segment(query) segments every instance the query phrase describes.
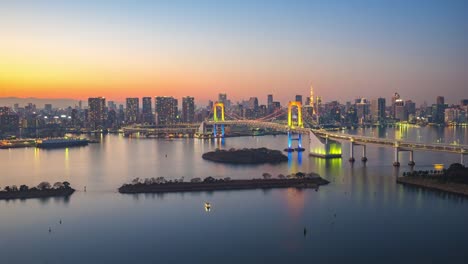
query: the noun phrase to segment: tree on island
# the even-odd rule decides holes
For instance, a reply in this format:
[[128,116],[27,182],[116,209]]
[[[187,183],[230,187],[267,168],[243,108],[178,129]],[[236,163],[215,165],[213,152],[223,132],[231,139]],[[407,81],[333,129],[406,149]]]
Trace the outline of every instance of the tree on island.
[[272,177],[272,175],[268,173],[264,173],[262,175],[264,180],[265,179],[271,179]]
[[55,189],[59,189],[64,188],[64,184],[61,182],[57,182],[53,184],[53,188]]
[[51,186],[49,182],[41,182],[37,187],[37,189],[42,190],[46,190],[51,188]]
[[19,191],[28,191],[29,189],[30,188],[26,185],[22,185],[19,187]]

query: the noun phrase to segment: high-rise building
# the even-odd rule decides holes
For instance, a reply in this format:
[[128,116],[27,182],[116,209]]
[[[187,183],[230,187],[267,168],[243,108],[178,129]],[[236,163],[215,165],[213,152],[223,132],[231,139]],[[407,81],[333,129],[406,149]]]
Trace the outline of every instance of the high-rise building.
[[139,98],[126,98],[126,103],[125,122],[128,124],[133,124],[138,122],[139,112]]
[[272,112],[273,102],[273,96],[272,94],[268,94],[267,97],[267,110],[270,114]]
[[52,104],[45,104],[44,109],[45,112],[50,114],[52,111]]
[[355,100],[356,109],[357,117],[360,120],[364,122],[367,121],[369,121],[370,107],[368,100],[364,98],[360,98]]
[[381,123],[385,121],[386,117],[386,110],[385,112],[386,106],[386,102],[385,98],[379,98],[377,99],[372,101],[371,104],[371,113],[373,121]]
[[437,104],[440,105],[444,105],[445,104],[444,99],[444,97],[442,96],[437,96],[436,101]]
[[407,100],[405,103],[405,105],[406,111],[408,115],[413,115],[413,117],[416,113],[416,104],[411,100]]
[[115,102],[113,101],[108,101],[108,110],[116,110],[117,108],[117,106]]
[[182,122],[187,123],[193,123],[195,120],[195,108],[194,97],[187,96],[182,98]]
[[227,98],[227,94],[225,93],[219,93],[218,98],[218,102],[220,102],[224,104],[226,104]]
[[400,95],[399,94],[395,92],[393,96],[392,97],[392,103],[391,107],[392,107],[391,113],[391,117],[395,119],[396,117],[396,101],[400,99]]
[[157,123],[158,125],[162,125],[173,124],[177,122],[178,110],[178,100],[172,97],[164,96],[162,97],[156,97],[155,103],[155,107],[157,118],[156,117]]
[[89,98],[88,101],[88,123],[89,123],[88,127],[94,130],[101,129],[103,129],[106,121],[105,107],[106,103],[104,97],[97,97],[95,98]]
[[444,97],[442,96],[438,96],[436,99],[436,103],[432,108],[432,122],[438,124],[444,124],[445,122],[445,106]]
[[402,121],[407,121],[408,119],[408,115],[407,110],[405,106],[404,101],[401,99],[399,98],[395,100],[394,105],[395,116],[393,117],[397,120]]
[[302,103],[301,104],[301,106],[303,102],[302,97],[302,95],[296,95],[295,97],[295,101]]
[[154,119],[152,109],[152,98],[150,97],[143,97],[142,100],[142,114],[143,122],[148,124],[152,124],[154,123]]
[[259,103],[258,102],[258,98],[256,97],[250,97],[248,103],[248,108],[254,110],[252,111],[257,112],[258,110]]

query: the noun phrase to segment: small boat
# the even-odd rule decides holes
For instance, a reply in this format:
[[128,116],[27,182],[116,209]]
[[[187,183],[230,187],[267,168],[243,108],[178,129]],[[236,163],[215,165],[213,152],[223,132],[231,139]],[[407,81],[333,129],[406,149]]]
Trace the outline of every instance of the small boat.
[[205,202],[205,209],[206,211],[210,211],[211,208],[211,204],[207,202]]

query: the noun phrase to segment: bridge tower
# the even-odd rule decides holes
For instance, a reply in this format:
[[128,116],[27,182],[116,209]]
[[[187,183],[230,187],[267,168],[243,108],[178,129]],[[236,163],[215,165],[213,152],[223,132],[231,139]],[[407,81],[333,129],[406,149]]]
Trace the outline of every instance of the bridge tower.
[[[294,128],[303,128],[302,109],[302,107],[301,102],[297,101],[291,101],[288,105],[288,147],[284,150],[288,152],[298,151],[300,152],[305,150],[302,146],[302,134],[294,132]],[[297,109],[297,118],[295,123],[293,120],[293,115],[292,111],[295,106]],[[297,147],[293,149],[293,141],[298,141]]]
[[[224,103],[220,102],[218,102],[213,105],[213,120],[216,122],[221,121],[225,121],[225,108]],[[215,137],[219,137],[224,138],[225,136],[225,128],[224,124],[221,124],[219,128],[221,129],[221,134],[218,134],[218,125],[214,124],[213,130],[214,136]],[[221,110],[221,117],[218,117],[218,108],[222,109]]]

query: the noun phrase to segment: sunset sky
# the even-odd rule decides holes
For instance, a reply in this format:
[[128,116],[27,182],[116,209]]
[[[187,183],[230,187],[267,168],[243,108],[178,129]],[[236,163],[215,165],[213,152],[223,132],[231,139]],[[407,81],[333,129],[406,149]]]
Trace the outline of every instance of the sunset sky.
[[104,96],[110,100],[122,101],[126,97],[169,95],[180,97],[190,95],[202,102],[215,98],[219,92],[226,92],[233,101],[256,95],[264,102],[268,93],[273,93],[277,99],[284,102],[293,98],[295,94],[308,95],[310,84],[326,101],[338,99],[343,102],[359,97],[374,98],[380,96],[388,98],[396,91],[405,99],[414,99],[418,104],[426,100],[431,104],[437,95],[445,95],[447,103],[457,103],[461,97],[468,98],[468,1],[270,1],[144,1],[130,0],[126,1],[90,0],[77,1],[47,0],[13,0],[0,2],[0,97],[24,97],[84,99],[94,96]]

